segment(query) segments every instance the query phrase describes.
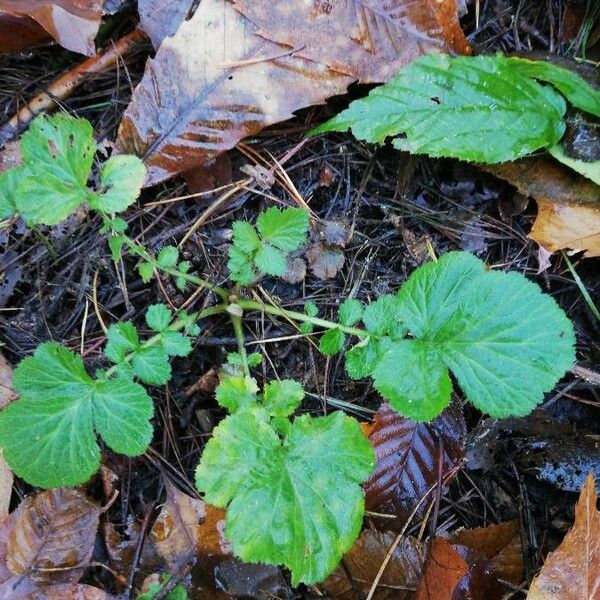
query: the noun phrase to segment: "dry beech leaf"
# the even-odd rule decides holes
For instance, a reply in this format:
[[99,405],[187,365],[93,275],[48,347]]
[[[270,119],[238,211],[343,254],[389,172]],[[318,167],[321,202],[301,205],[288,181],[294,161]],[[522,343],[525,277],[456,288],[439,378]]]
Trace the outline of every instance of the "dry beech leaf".
[[9,14],[0,12],[0,54],[10,54],[19,52],[30,47],[47,41],[51,39],[48,33],[34,20],[28,17]]
[[97,531],[100,511],[99,506],[89,501],[82,493],[66,488],[61,488],[44,491],[24,499],[14,514],[14,525],[8,538],[7,559],[8,568],[12,574],[19,576],[27,576],[37,581],[59,583],[77,583],[82,573],[82,569],[71,568],[89,562],[93,549]]
[[42,590],[32,592],[23,597],[23,600],[118,600],[118,598],[99,589],[92,586],[81,584],[62,584],[45,588]]
[[319,62],[365,83],[376,83],[388,80],[403,66],[426,53],[444,51],[458,54],[469,53],[469,47],[459,24],[456,0],[348,0],[343,2],[332,0],[273,2],[269,3],[252,0],[235,0],[236,8],[257,25],[261,36],[294,49],[297,56]]
[[[350,550],[344,557],[340,566],[322,584],[323,589],[332,600],[353,600],[367,594],[386,556],[396,537],[394,533],[367,529],[361,535]],[[425,557],[425,545],[412,537],[403,537],[393,553],[376,589],[373,600],[411,600],[419,582]]]
[[165,38],[174,35],[182,22],[186,19],[194,4],[194,0],[138,0],[138,10],[140,18],[140,29],[146,33],[150,39],[155,49],[158,49]]
[[452,543],[462,545],[479,553],[491,563],[490,568],[498,578],[512,583],[516,585],[520,584],[523,578],[523,559],[521,539],[517,523],[513,521],[472,529],[459,531],[452,536]]
[[526,600],[600,600],[600,513],[596,508],[597,497],[594,477],[590,473],[581,492],[575,511],[575,521],[573,526],[557,549],[549,554],[538,576],[533,579]]
[[468,571],[468,566],[466,561],[448,541],[442,538],[435,538],[431,544],[425,564],[422,577],[419,584],[415,600],[455,600],[453,594],[459,583]]
[[[446,32],[443,25],[457,19],[453,0],[435,0],[336,3],[357,5],[355,10],[345,10],[344,21],[337,22],[330,15],[305,18],[308,4],[316,6],[318,12],[331,2],[308,3],[304,1],[269,3],[269,12],[280,33],[293,30],[304,41],[300,44],[314,60],[303,58],[284,41],[278,43],[261,36],[257,26],[237,10],[231,0],[204,0],[192,18],[182,23],[172,37],[165,38],[153,59],[148,61],[143,79],[136,89],[121,122],[117,144],[120,151],[141,155],[149,170],[146,184],[151,185],[206,162],[267,126],[290,118],[300,108],[324,102],[328,97],[344,93],[354,80],[384,81],[404,64],[425,52],[467,48],[457,23]],[[313,36],[324,27],[328,28],[327,43]],[[338,43],[351,51],[327,49]],[[321,60],[321,56],[336,63],[336,70]],[[422,24],[417,15],[428,23],[426,31],[418,29]],[[401,24],[405,36],[395,38]],[[237,7],[250,11],[250,3]]]
[[103,0],[0,0],[0,11],[18,16],[26,16],[35,20],[61,45],[69,50],[90,56],[95,53],[94,40],[98,31],[102,16]]
[[[14,479],[12,471],[2,456],[2,451],[0,448],[0,519],[8,514],[12,492],[13,481]],[[17,397],[12,387],[12,368],[10,364],[0,352],[0,409]]]
[[[548,251],[553,252],[563,249],[578,251],[585,250],[584,257],[600,257],[600,206],[594,207],[587,205],[564,205],[549,201],[538,199],[538,214],[530,232],[529,237],[535,241],[542,247]],[[600,187],[598,189],[600,201]]]
[[[387,525],[401,526],[430,487],[437,482],[440,456],[442,458],[442,477],[461,460],[464,454],[465,422],[460,410],[454,403],[431,423],[419,423],[401,416],[384,403],[376,414],[373,423],[373,428],[369,438],[375,449],[377,460],[374,472],[365,485],[366,505],[369,510],[396,516],[397,522],[386,520]],[[421,504],[421,513],[427,509],[427,501]]]

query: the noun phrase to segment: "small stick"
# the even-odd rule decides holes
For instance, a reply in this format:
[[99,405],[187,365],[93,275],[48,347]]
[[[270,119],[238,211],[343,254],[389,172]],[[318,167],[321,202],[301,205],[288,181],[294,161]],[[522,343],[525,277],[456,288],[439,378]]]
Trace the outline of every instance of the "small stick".
[[65,73],[48,85],[47,89],[34,97],[0,128],[0,145],[4,145],[8,141],[14,138],[21,130],[27,126],[36,115],[55,106],[57,100],[62,100],[71,95],[76,88],[96,74],[107,70],[116,65],[120,58],[130,53],[132,49],[146,39],[145,33],[136,29],[114,43],[104,51],[89,58]]

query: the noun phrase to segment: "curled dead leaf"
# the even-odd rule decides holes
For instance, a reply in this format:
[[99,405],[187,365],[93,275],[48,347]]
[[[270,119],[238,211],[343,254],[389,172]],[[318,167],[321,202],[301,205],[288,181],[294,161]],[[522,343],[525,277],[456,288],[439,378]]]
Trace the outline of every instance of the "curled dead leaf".
[[30,47],[47,41],[51,39],[45,29],[34,20],[26,16],[21,16],[0,12],[0,54],[10,54],[19,52]]

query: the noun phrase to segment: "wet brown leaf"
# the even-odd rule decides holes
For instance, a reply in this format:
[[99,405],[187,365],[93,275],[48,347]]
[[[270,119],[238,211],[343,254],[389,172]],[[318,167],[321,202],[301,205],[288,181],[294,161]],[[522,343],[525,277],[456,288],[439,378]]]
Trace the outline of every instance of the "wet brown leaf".
[[[595,257],[600,256],[600,207],[569,205],[564,205],[544,200],[538,200],[538,213],[529,236],[541,246],[551,252],[563,249],[578,251],[585,250],[584,257]],[[599,197],[600,199],[600,188],[598,188]]]
[[34,20],[28,17],[24,17],[0,12],[0,54],[9,54],[19,52],[34,45],[47,41],[51,39],[48,33]]
[[364,83],[376,83],[388,80],[402,67],[423,54],[442,51],[461,54],[470,50],[459,24],[456,0],[352,0],[343,2],[328,0],[265,3],[252,0],[235,0],[235,7],[259,27],[260,35],[295,49],[296,55],[325,65]]
[[[14,514],[14,525],[8,538],[7,559],[8,568],[13,575],[26,576],[38,581],[77,583],[82,571],[74,566],[87,564],[91,556],[97,531],[100,509],[79,492],[65,487],[41,492],[35,495],[25,498]],[[44,569],[60,569],[57,571],[44,571]]]
[[[330,598],[337,600],[354,600],[367,594],[386,556],[396,537],[394,533],[367,529],[361,535],[350,550],[344,557],[341,565],[326,580],[322,586]],[[410,537],[404,537],[395,550],[380,580],[373,598],[375,600],[411,600],[418,585],[425,557],[425,545]]]
[[449,542],[442,538],[435,538],[431,544],[420,583],[417,591],[416,600],[455,600],[453,594],[462,578],[468,573],[468,564]]
[[[394,411],[385,402],[375,416],[373,429],[369,438],[375,449],[377,460],[375,470],[365,486],[367,508],[373,511],[394,515],[403,523],[429,488],[437,482],[439,461],[442,460],[442,476],[457,464],[464,455],[464,446],[465,424],[461,411],[456,405],[452,405],[431,423],[419,423],[403,417]],[[427,502],[421,504],[419,515],[425,511],[427,507]]]
[[[2,449],[0,449],[0,519],[8,514],[14,477],[12,472],[2,455]],[[12,387],[12,367],[0,352],[0,408],[4,407],[17,396]]]
[[160,0],[138,0],[138,10],[140,18],[140,29],[146,33],[151,40],[155,49],[159,48],[164,38],[174,35],[181,24],[187,17],[194,4],[194,0],[172,0],[168,1]]
[[32,18],[38,23],[61,45],[69,50],[90,56],[96,52],[94,42],[102,17],[103,0],[0,0],[0,11],[17,16],[24,16]]
[[[357,3],[337,3],[335,7],[348,6],[341,21],[337,22],[338,12],[330,2],[317,1],[315,15],[305,0],[265,4],[280,33],[287,31],[303,40],[301,44],[272,41],[261,36],[257,26],[239,12],[230,0],[204,0],[193,17],[180,25],[175,35],[164,39],[154,59],[147,62],[145,74],[122,118],[117,145],[121,151],[139,154],[149,169],[146,185],[151,185],[206,162],[269,125],[289,118],[300,108],[321,103],[328,97],[344,93],[353,80],[384,81],[402,65],[425,52],[463,48],[464,40],[456,22],[455,0],[406,2],[399,0],[373,4],[358,3],[354,12],[349,6]],[[336,63],[335,70],[317,56],[312,60],[297,53],[304,48],[308,57],[318,53]],[[251,11],[250,3],[238,4],[239,9]],[[327,43],[323,48],[321,37],[327,28]],[[258,22],[266,15],[252,13]],[[404,37],[396,39],[402,25]],[[392,61],[389,52],[395,53]]]
[[107,593],[97,588],[88,585],[80,584],[64,584],[49,587],[42,590],[32,592],[23,597],[23,600],[118,600],[117,597]]
[[308,264],[312,272],[317,278],[325,280],[334,278],[342,268],[345,261],[345,257],[344,253],[341,249],[327,245],[320,240],[313,243],[306,253]]
[[549,554],[539,574],[533,581],[527,596],[527,600],[600,600],[600,513],[596,508],[597,497],[594,477],[590,473],[581,492],[575,511],[575,521],[573,526],[557,549]]

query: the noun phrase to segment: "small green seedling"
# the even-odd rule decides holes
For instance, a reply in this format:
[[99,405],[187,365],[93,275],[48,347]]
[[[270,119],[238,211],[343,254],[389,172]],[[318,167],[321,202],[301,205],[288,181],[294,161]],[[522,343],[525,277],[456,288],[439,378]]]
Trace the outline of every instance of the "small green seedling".
[[[99,438],[112,451],[135,457],[146,451],[152,439],[153,401],[144,386],[165,385],[171,378],[171,359],[191,353],[191,337],[199,335],[198,320],[228,314],[239,346],[229,355],[215,397],[220,406],[230,413],[216,428],[205,447],[196,472],[196,484],[208,502],[227,509],[225,533],[236,555],[244,560],[285,565],[291,570],[293,584],[323,581],[359,535],[364,511],[362,484],[374,468],[374,452],[356,420],[338,411],[318,418],[306,414],[295,417],[305,393],[300,383],[289,380],[265,382],[262,393],[250,370],[260,365],[261,354],[246,352],[242,322],[245,312],[258,311],[298,324],[302,334],[320,335],[319,348],[325,354],[344,353],[347,373],[353,379],[372,378],[375,388],[400,414],[423,422],[435,418],[450,403],[452,374],[469,402],[496,418],[529,414],[575,361],[573,325],[553,299],[520,274],[491,271],[475,255],[454,251],[417,269],[396,294],[384,294],[365,305],[353,297],[340,303],[337,322],[321,318],[316,304],[308,302],[302,313],[249,299],[242,288],[267,275],[283,275],[289,256],[306,242],[309,225],[308,211],[297,208],[269,208],[258,216],[256,227],[240,220],[233,223],[233,243],[229,251],[230,287],[219,287],[191,273],[190,263],[180,262],[177,248],[166,246],[156,256],[126,236],[126,221],[113,215],[134,202],[143,180],[142,168],[130,157],[111,157],[100,170],[101,190],[87,188],[95,145],[88,122],[61,117],[36,119],[22,141],[23,165],[0,176],[0,199],[6,215],[17,211],[29,224],[54,224],[84,203],[101,215],[113,260],[119,261],[124,250],[139,261],[139,272],[146,283],[159,273],[172,276],[180,289],[191,284],[213,293],[217,303],[198,312],[173,314],[165,305],[152,305],[146,312],[146,326],[153,332],[144,338],[131,321],[111,324],[106,333],[105,367],[91,376],[81,356],[58,344],[46,341],[14,369],[14,387],[20,397],[0,412],[0,445],[11,468],[28,482],[41,487],[73,486],[85,482],[100,466]],[[553,99],[549,111],[561,103]]]

